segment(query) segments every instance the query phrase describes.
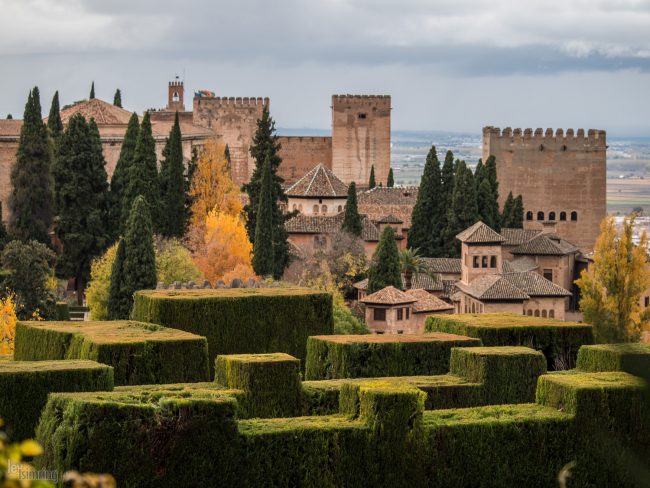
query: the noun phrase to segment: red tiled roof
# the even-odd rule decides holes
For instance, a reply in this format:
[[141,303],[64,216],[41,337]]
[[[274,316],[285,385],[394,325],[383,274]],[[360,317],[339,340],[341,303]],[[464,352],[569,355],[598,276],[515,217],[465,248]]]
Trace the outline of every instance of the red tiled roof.
[[[285,223],[285,227],[288,233],[313,234],[331,234],[340,231],[344,216],[343,212],[332,216],[312,216],[301,214],[294,217]],[[380,235],[376,226],[366,217],[362,215],[362,233],[361,238],[365,241],[373,242],[379,241]]]
[[503,243],[506,239],[487,225],[480,221],[478,221],[468,228],[456,235],[457,239],[464,243],[477,244],[488,244],[492,243],[496,244]]
[[418,299],[413,305],[413,309],[414,313],[433,312],[438,311],[453,310],[454,307],[426,291],[422,289],[412,289],[405,292],[408,295]]
[[318,164],[289,188],[286,192],[287,196],[294,197],[307,197],[314,198],[327,197],[346,198],[348,189],[346,184],[341,181],[334,173],[322,164]]
[[361,302],[367,304],[393,305],[411,303],[417,301],[417,299],[392,286],[388,286],[359,300]]
[[[65,107],[61,110],[61,119],[65,125],[74,114],[81,113],[87,119],[93,118],[98,125],[127,125],[132,114],[132,112],[116,106],[102,100],[95,98],[96,99],[85,100],[77,102],[69,106]],[[47,121],[47,117],[43,120]]]

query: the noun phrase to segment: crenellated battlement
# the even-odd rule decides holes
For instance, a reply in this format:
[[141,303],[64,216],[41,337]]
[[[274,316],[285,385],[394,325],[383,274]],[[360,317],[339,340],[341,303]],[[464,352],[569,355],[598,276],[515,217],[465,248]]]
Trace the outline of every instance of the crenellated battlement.
[[340,94],[338,95],[332,95],[332,106],[339,106],[344,104],[357,106],[372,106],[386,108],[390,108],[391,102],[391,95],[364,95]]
[[174,80],[176,81],[170,81],[169,84],[170,87],[182,87],[184,84],[184,82],[179,80]]
[[604,147],[606,146],[606,130],[589,129],[585,135],[585,129],[567,129],[565,133],[561,128],[554,130],[551,128],[544,129],[540,128],[535,129],[529,128],[524,129],[507,127],[502,130],[499,127],[487,126],[483,128],[483,134],[484,140],[504,139],[508,139],[511,144],[523,143],[530,141],[539,142],[540,144],[547,143],[556,143],[561,142],[566,145],[572,144],[577,144]]
[[260,105],[269,106],[269,97],[221,97],[213,96],[215,97],[203,96],[195,96],[194,99],[200,101],[198,102],[204,101],[208,102],[212,105],[229,106],[256,106]]

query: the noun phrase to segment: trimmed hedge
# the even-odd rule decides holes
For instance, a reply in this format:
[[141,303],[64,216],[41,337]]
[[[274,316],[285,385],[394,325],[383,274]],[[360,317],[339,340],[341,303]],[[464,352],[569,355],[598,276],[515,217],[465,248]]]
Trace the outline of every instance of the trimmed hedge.
[[429,375],[445,374],[449,369],[449,359],[452,347],[463,346],[481,346],[479,339],[443,333],[416,335],[351,335],[313,336],[308,339],[305,378],[309,380],[374,377]]
[[526,346],[543,352],[547,360],[547,366],[549,370],[569,369],[574,367],[579,348],[583,345],[593,344],[593,331],[590,325],[573,322],[568,322],[552,319],[502,313],[504,314],[469,314],[435,315],[427,318],[425,328],[426,332],[445,332],[480,338],[484,346]]
[[133,319],[160,324],[198,334],[207,338],[211,369],[217,355],[229,354],[266,353],[284,352],[302,360],[306,358],[306,344],[309,336],[333,333],[332,298],[331,294],[303,288],[251,288],[206,290],[136,291],[133,313]]
[[113,367],[116,385],[209,381],[209,372],[206,339],[193,334],[156,325],[129,321],[90,322],[17,322],[14,356],[16,360],[90,359]]
[[624,344],[602,344],[586,346],[581,347],[578,354],[576,369],[588,372],[609,371],[624,371],[647,379],[650,374],[650,344],[634,343],[626,343]]
[[65,302],[56,302],[56,321],[70,321],[70,312],[69,305]]
[[227,388],[240,389],[246,394],[240,401],[240,412],[245,417],[290,417],[299,415],[301,407],[301,394],[300,363],[298,359],[283,353],[269,354],[231,355],[218,356],[216,360],[215,377],[215,382]]
[[113,389],[113,368],[93,361],[78,360],[76,361],[0,361],[0,416],[5,422],[7,434],[13,439],[20,440],[33,437],[35,428],[50,392],[109,391]]

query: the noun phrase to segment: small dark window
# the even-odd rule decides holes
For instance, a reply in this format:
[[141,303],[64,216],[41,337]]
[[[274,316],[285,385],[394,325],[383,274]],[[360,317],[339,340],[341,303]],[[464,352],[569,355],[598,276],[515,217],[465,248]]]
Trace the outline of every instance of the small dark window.
[[528,211],[526,214],[526,220],[531,221],[533,220],[533,213],[532,211]]
[[650,297],[645,297],[644,300],[644,306],[646,307],[650,306]]
[[554,212],[550,212],[549,215],[549,220],[551,221],[555,221],[556,219],[556,213]]
[[578,215],[576,211],[572,211],[571,214],[571,221],[577,221],[578,219]]
[[492,268],[496,268],[497,266],[497,260],[496,256],[491,256],[490,259],[490,267]]
[[479,257],[477,256],[473,256],[473,267],[475,268],[479,268]]
[[339,213],[342,212],[343,209],[341,205],[338,206],[338,211]]
[[313,211],[314,215],[318,215],[319,213],[319,207],[318,205],[314,205],[313,207]]
[[175,102],[179,102],[180,98],[180,97],[178,92],[174,92],[172,97],[172,101]]
[[550,281],[553,281],[553,270],[551,269],[544,269],[543,272],[543,277]]
[[539,147],[539,150],[542,151],[544,150],[544,147],[542,143]]
[[535,317],[539,317],[540,316],[540,312],[539,310],[535,310],[534,315]]
[[551,309],[548,314],[548,317],[551,318],[555,318],[555,314],[553,309]]
[[359,113],[358,116],[359,119],[366,119],[367,115],[366,113]]
[[482,256],[482,268],[487,268],[488,266],[488,256]]
[[407,320],[410,319],[410,308],[407,308],[405,309],[406,313],[406,318]]
[[547,312],[546,310],[542,310],[541,315],[543,318],[547,318]]
[[566,212],[563,211],[561,212],[560,213],[560,221],[566,221],[567,215],[566,216]]
[[403,320],[403,310],[404,309],[400,308],[398,309],[397,310],[397,320],[399,321]]
[[539,211],[537,214],[537,220],[539,221],[543,221],[544,219],[544,212]]
[[386,319],[386,310],[384,309],[377,308],[373,309],[373,319],[376,321],[385,321]]
[[532,312],[533,313],[531,309],[529,309],[528,311],[527,309],[527,314],[528,316],[532,316]]

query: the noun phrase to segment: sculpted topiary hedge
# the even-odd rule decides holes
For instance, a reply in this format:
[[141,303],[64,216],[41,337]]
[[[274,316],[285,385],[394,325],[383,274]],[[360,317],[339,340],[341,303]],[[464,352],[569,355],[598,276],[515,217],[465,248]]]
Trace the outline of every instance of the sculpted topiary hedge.
[[15,359],[32,361],[66,359],[89,359],[114,367],[115,384],[120,385],[132,384],[171,383],[190,381],[208,381],[209,371],[206,339],[188,332],[167,328],[159,325],[129,321],[65,322],[39,322],[17,322],[15,341]]
[[5,429],[12,439],[20,440],[33,437],[35,428],[47,399],[47,395],[51,392],[109,391],[113,389],[113,368],[93,361],[80,360],[72,361],[0,361],[0,416],[5,424]]
[[443,374],[449,371],[449,359],[452,347],[481,345],[480,339],[442,333],[414,335],[348,335],[316,336],[308,338],[305,378],[309,380],[373,377],[429,375]]
[[217,355],[228,354],[269,353],[284,352],[302,360],[306,358],[306,345],[308,336],[333,334],[332,301],[331,294],[303,288],[242,288],[236,289],[153,291],[140,291],[136,293],[133,314],[133,319],[160,324],[198,334],[207,338],[211,368]]
[[593,334],[591,325],[545,318],[534,317],[505,313],[503,314],[459,314],[430,316],[426,322],[425,328],[427,332],[444,332],[469,336],[481,339],[484,346],[526,346],[543,352],[547,359],[548,370],[567,369],[574,367],[578,351],[582,345],[593,344]]
[[576,368],[586,372],[609,371],[624,371],[644,378],[649,379],[650,375],[650,344],[636,343],[627,343],[625,344],[603,344],[584,346],[579,350]]

